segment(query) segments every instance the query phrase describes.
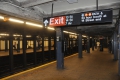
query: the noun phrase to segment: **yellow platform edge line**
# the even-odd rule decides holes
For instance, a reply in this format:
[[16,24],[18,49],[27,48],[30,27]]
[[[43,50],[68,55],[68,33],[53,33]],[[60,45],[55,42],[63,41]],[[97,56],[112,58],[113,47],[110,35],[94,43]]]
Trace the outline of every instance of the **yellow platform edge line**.
[[[38,69],[49,65],[54,63],[58,61],[53,61],[51,62],[50,62],[40,66],[27,70],[14,74],[4,78],[0,79],[1,80],[7,80],[8,79],[19,75],[25,73]],[[65,59],[69,58],[73,56],[77,55],[77,53],[74,54],[64,58]]]

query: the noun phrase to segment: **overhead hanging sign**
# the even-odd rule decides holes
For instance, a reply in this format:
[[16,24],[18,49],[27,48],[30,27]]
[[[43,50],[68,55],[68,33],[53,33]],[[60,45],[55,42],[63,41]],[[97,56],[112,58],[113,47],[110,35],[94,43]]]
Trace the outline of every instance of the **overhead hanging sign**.
[[112,22],[112,18],[113,20],[112,16],[113,16],[112,10],[108,9],[110,10],[103,10],[91,11],[79,13],[71,14],[60,16],[52,17],[44,18],[43,21],[44,24],[42,24],[46,27],[51,26],[52,27],[56,27],[69,26],[88,25],[103,24],[113,23]]
[[59,26],[69,26],[80,25],[80,13],[78,14],[79,13],[75,14],[70,14],[62,16],[53,17],[49,18],[45,18],[43,19],[44,25],[45,27],[50,26],[56,27]]
[[105,24],[108,23],[112,23],[113,17],[112,18],[113,15],[112,10],[97,10],[99,11],[95,11],[83,12],[81,14],[81,19],[80,24],[82,25],[91,24],[95,25],[93,24],[103,24],[101,23]]

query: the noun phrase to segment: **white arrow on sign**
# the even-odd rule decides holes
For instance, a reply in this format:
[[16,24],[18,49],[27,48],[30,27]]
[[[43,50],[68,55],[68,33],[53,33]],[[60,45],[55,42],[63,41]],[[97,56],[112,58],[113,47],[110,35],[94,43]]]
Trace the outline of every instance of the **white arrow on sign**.
[[46,27],[48,23],[48,20],[45,20],[44,23]]

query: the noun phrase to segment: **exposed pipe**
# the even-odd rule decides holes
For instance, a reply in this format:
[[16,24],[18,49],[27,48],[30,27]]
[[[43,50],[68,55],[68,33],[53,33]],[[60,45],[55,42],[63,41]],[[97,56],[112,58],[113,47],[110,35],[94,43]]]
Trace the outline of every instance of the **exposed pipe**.
[[51,17],[53,17],[53,8],[54,4],[52,2],[52,8],[51,13]]
[[98,10],[98,0],[96,0],[96,10]]

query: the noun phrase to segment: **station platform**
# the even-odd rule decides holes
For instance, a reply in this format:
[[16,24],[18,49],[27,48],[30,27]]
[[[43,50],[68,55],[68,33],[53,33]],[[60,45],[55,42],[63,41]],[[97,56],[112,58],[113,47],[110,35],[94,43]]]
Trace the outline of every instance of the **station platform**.
[[105,50],[102,52],[98,51],[100,50],[95,49],[94,51],[91,51],[91,53],[86,53],[88,52],[83,51],[83,58],[78,58],[78,54],[77,53],[67,57],[64,60],[64,66],[65,66],[63,70],[57,70],[56,67],[56,61],[51,62],[46,64],[29,70],[14,74],[14,75],[9,76],[2,79],[0,80],[120,80],[120,76],[118,76],[118,61],[114,61],[113,58],[113,54],[110,53],[109,54],[107,49],[103,49]]

